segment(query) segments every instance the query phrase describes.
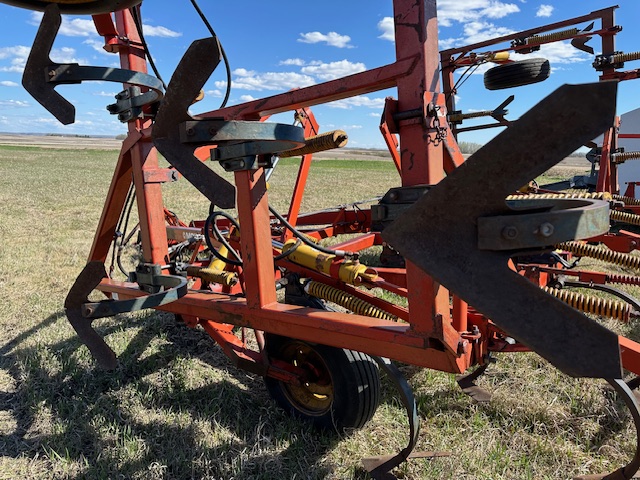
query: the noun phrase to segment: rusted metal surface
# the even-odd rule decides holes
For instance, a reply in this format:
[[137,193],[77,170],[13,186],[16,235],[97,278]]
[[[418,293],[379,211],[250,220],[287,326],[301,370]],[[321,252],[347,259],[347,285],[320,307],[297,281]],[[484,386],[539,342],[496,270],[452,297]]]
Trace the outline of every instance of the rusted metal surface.
[[[433,188],[399,219],[382,233],[383,238],[406,257],[487,316],[512,336],[533,349],[565,373],[575,376],[621,378],[621,364],[617,336],[568,306],[549,296],[509,269],[507,263],[513,252],[483,251],[478,249],[478,218],[513,213],[506,206],[504,197],[548,169],[590,139],[595,137],[611,124],[615,111],[616,86],[613,82],[572,86],[565,85],[537,105],[509,128],[468,159],[466,163]],[[531,156],[527,146],[536,142],[540,155]],[[488,182],[478,182],[478,178],[490,178]],[[527,314],[523,315],[522,305],[527,305]]]

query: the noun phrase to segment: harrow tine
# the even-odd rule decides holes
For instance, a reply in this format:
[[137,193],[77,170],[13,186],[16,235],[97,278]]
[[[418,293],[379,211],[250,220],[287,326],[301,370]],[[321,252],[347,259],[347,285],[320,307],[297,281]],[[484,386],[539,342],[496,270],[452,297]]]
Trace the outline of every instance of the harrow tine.
[[[580,214],[578,220],[568,225],[559,218],[552,224],[536,224],[547,227],[548,239],[542,228],[529,232],[524,227],[531,210],[510,210],[503,199],[522,185],[544,172],[585,143],[603,132],[612,124],[615,111],[616,84],[611,81],[592,84],[562,86],[534,107],[429,191],[381,234],[383,239],[437,281],[491,319],[509,334],[539,354],[565,373],[576,377],[621,378],[621,360],[617,335],[546,293],[508,267],[510,256],[526,249],[519,247],[502,250],[492,247],[479,232],[478,224],[501,215],[522,228],[523,236],[534,241],[527,248],[539,250],[547,246],[554,229],[572,236],[585,221],[591,225],[597,219],[588,216],[586,209],[566,211]],[[496,243],[512,236],[506,228],[494,235]],[[530,148],[536,144],[535,154]]]

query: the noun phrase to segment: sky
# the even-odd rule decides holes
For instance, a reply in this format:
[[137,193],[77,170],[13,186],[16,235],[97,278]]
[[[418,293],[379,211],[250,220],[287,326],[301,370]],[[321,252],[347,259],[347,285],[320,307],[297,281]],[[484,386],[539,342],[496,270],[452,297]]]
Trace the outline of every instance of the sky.
[[[395,62],[391,0],[307,2],[250,0],[231,2],[200,0],[200,6],[215,30],[229,58],[232,71],[231,105],[326,81]],[[76,123],[62,126],[21,87],[21,75],[42,14],[0,3],[0,132],[99,135],[119,135],[127,128],[105,110],[122,86],[114,83],[94,82],[56,87],[58,91],[76,106]],[[566,1],[552,0],[438,0],[438,36],[441,49],[456,47],[586,14],[612,5],[613,1],[597,0]],[[552,70],[550,78],[543,83],[490,92],[484,88],[482,72],[493,65],[482,66],[464,82],[457,95],[457,108],[465,112],[493,109],[514,93],[507,118],[514,120],[561,84],[597,81],[597,74],[591,65],[594,56],[575,49],[566,41],[543,47],[536,55],[549,59]],[[163,78],[168,81],[177,62],[193,40],[207,36],[208,32],[188,0],[144,0],[142,7],[144,31],[152,55]],[[378,127],[385,96],[397,96],[393,88],[311,108],[323,131],[343,128],[349,135],[349,148],[386,148]],[[65,15],[51,56],[53,62],[118,67],[117,55],[104,52],[102,38],[97,35],[90,16]],[[640,0],[617,0],[616,23],[624,28],[616,37],[617,49],[624,52],[640,50],[640,42],[635,41],[632,25],[640,19]],[[219,108],[227,84],[224,68],[220,65],[205,86],[205,99],[193,107],[192,114]],[[619,90],[618,109],[619,114],[640,107],[639,81],[622,82]],[[462,134],[458,140],[484,144],[498,133],[500,128]],[[273,121],[292,123],[292,114],[280,114]],[[601,47],[598,36],[590,42],[598,55]],[[640,61],[626,63],[625,69],[640,68]]]

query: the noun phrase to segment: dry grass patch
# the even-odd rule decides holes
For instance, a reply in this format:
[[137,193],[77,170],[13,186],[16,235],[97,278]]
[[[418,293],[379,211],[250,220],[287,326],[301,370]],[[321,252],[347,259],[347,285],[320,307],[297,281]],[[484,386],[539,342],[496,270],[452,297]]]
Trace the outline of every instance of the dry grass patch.
[[[200,330],[190,330],[166,313],[146,312],[97,321],[95,325],[119,356],[119,366],[113,373],[99,370],[63,315],[62,306],[67,291],[85,262],[118,153],[105,151],[0,147],[0,204],[4,206],[0,222],[0,479],[30,478],[253,479],[365,479],[361,457],[394,452],[407,444],[407,420],[391,386],[385,380],[382,405],[366,428],[341,437],[318,433],[278,410],[271,401],[261,379],[231,367],[219,348]],[[568,379],[534,354],[500,355],[480,384],[495,393],[490,405],[476,405],[460,391],[451,375],[403,366],[415,391],[423,426],[417,449],[453,452],[453,457],[406,462],[396,472],[400,478],[459,479],[569,478],[577,474],[611,471],[631,457],[635,440],[626,412],[602,382]],[[378,196],[399,183],[392,162],[319,161],[313,167],[303,207],[306,211]],[[209,206],[184,180],[164,187],[166,205],[185,221],[205,218]],[[279,211],[286,211],[289,191],[295,180],[297,160],[283,160],[270,181],[271,201]],[[636,323],[622,329],[638,339]]]

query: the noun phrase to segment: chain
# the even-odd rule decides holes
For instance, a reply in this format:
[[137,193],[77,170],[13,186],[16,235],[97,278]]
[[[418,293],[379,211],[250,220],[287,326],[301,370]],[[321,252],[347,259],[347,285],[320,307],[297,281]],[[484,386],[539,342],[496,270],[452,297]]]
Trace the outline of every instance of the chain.
[[432,127],[435,131],[435,135],[429,134],[428,136],[429,142],[434,144],[434,146],[438,146],[441,142],[445,140],[447,135],[447,128],[441,126],[439,117],[438,113],[441,107],[438,105],[430,105],[428,109],[428,115],[433,117],[432,123]]

